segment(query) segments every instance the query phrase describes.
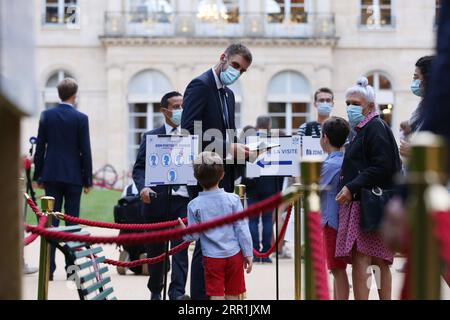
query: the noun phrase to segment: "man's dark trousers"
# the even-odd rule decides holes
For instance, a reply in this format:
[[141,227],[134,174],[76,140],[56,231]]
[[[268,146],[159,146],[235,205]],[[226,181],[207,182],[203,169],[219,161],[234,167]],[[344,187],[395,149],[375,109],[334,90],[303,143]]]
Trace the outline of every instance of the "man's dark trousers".
[[[62,206],[64,200],[64,213],[71,216],[79,217],[80,211],[80,203],[82,191],[82,186],[58,182],[45,182],[45,188],[46,196],[50,196],[55,198],[55,202],[54,209],[55,212],[61,212]],[[52,276],[56,268],[55,260],[55,256],[56,246],[52,244],[51,249],[50,272]],[[53,217],[52,221],[52,225],[55,227],[59,226],[59,220]],[[73,225],[72,223],[66,222],[66,226]],[[67,259],[66,262],[66,270],[68,266]]]
[[[187,248],[172,256],[172,267],[171,280],[168,294],[170,299],[175,299],[185,295],[185,287],[187,279],[188,269],[188,250]],[[189,198],[177,196],[172,196],[170,207],[169,217],[158,215],[152,216],[151,214],[147,214],[145,218],[148,223],[156,223],[171,220],[175,220],[179,217],[184,219],[187,215],[187,205],[189,202]],[[164,285],[164,262],[149,265],[149,279],[147,287],[148,287],[151,293],[157,294],[162,292]],[[152,258],[160,255],[165,252],[165,243],[155,243],[147,245],[147,257]],[[182,239],[171,241],[171,246],[172,248],[182,243]]]

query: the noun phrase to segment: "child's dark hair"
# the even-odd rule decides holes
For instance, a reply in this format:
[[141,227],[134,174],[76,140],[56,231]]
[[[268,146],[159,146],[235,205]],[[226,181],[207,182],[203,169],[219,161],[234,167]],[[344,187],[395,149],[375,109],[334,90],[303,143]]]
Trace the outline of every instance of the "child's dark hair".
[[333,117],[323,123],[322,128],[322,135],[326,135],[332,146],[336,148],[341,148],[345,143],[347,139],[350,132],[350,128],[348,123],[345,119],[338,117]]
[[223,160],[217,153],[205,151],[200,154],[197,158],[194,163],[194,175],[197,180],[201,186],[205,189],[211,188],[217,184],[221,179],[224,172]]

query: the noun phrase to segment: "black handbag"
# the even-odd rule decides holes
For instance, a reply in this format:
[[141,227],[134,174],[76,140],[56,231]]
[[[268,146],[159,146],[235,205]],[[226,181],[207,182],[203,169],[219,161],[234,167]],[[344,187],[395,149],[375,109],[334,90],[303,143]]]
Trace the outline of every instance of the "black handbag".
[[361,189],[360,199],[361,203],[360,225],[362,232],[374,232],[378,231],[384,214],[384,208],[391,198],[393,198],[397,191],[391,190],[384,190],[378,187],[370,189]]
[[[374,187],[371,189],[361,189],[360,196],[361,211],[360,214],[360,227],[363,232],[376,232],[378,231],[384,215],[384,208],[391,198],[398,194],[397,190],[393,189],[383,189],[379,187]],[[401,161],[397,152],[396,154],[395,164],[396,166],[395,171],[400,173],[401,167]],[[386,128],[386,126],[382,120],[380,120],[386,130],[391,142],[396,145],[393,135]],[[363,161],[367,164],[364,154],[364,149],[363,152]],[[363,144],[364,146],[364,139]]]

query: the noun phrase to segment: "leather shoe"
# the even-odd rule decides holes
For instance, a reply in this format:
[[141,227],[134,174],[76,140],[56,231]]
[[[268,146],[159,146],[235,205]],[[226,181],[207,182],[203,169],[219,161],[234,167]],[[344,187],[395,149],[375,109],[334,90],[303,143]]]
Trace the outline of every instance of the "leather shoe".
[[151,299],[149,300],[162,300],[161,294],[159,293],[151,293]]
[[190,296],[186,294],[183,295],[175,298],[171,300],[191,300]]

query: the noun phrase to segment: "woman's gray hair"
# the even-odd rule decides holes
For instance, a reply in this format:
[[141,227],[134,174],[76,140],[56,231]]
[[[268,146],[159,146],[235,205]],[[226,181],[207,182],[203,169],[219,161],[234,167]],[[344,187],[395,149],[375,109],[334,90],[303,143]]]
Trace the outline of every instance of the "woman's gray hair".
[[357,94],[363,97],[370,103],[375,103],[375,92],[372,86],[369,85],[369,81],[366,77],[362,77],[357,80],[356,85],[350,88],[346,91],[346,98],[354,94]]

